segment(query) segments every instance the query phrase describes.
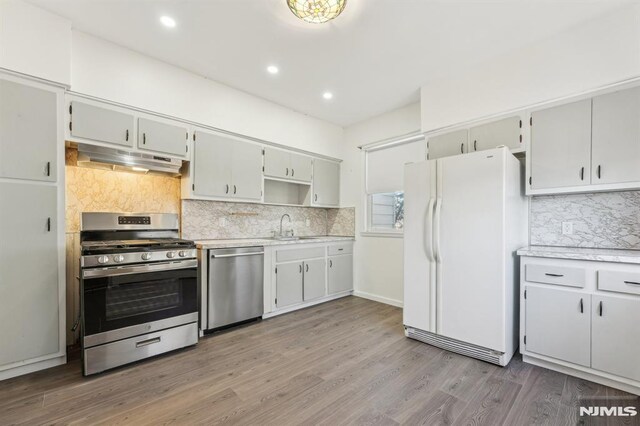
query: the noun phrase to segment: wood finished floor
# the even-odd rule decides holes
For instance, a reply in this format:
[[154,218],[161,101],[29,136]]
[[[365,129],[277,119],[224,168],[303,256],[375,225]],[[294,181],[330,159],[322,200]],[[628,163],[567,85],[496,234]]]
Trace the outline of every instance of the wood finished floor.
[[505,369],[407,339],[403,334],[401,309],[355,297],[348,297],[202,339],[196,347],[88,378],[81,377],[78,359],[63,366],[0,382],[0,424],[166,424],[214,424],[225,423],[255,425],[322,424],[378,424],[569,425],[578,424],[577,407],[580,398],[631,396],[620,391],[523,363],[517,357]]

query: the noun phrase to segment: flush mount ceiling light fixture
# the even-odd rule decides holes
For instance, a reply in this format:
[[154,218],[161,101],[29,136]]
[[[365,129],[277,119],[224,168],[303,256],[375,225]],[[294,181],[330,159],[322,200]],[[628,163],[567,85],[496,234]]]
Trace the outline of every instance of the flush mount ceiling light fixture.
[[299,18],[310,23],[325,23],[335,18],[341,14],[344,9],[346,4],[346,0],[287,0],[288,8]]

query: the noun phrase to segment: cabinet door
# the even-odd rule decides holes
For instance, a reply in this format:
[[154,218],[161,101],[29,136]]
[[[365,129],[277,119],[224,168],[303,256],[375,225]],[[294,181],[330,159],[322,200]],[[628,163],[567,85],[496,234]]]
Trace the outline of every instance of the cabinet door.
[[609,183],[640,182],[640,87],[638,87],[593,98],[592,169],[591,174],[593,183]]
[[428,140],[428,154],[427,158],[430,160],[461,154],[468,152],[468,131],[465,129],[460,130],[436,136],[430,137]]
[[3,206],[0,211],[0,341],[4,342],[0,351],[0,365],[2,365],[59,352],[59,315],[64,315],[59,310],[59,303],[57,225],[57,187],[44,185],[17,183],[0,183],[0,199]]
[[591,99],[585,100],[543,110],[532,113],[531,142],[530,150],[531,160],[531,189],[544,189],[588,185],[590,181],[591,171]]
[[163,153],[179,156],[185,156],[187,151],[187,144],[188,132],[185,127],[173,125],[144,118],[140,118],[138,122],[138,148]]
[[312,161],[311,157],[306,156],[292,153],[290,155],[291,179],[298,181],[311,182],[312,176]]
[[125,146],[132,147],[134,137],[133,133],[134,119],[133,115],[76,101],[71,102],[72,118],[71,135],[75,137],[116,144]]
[[264,162],[264,174],[267,176],[286,179],[290,177],[291,172],[290,159],[290,152],[268,147],[265,147]]
[[323,259],[316,259],[318,260],[305,261],[303,265],[304,269],[303,288],[303,296],[305,301],[315,299],[325,295],[326,269],[326,261]]
[[262,148],[257,145],[245,142],[234,140],[233,145],[232,176],[233,197],[238,198],[260,200],[262,196],[262,184],[263,180],[262,169]]
[[518,116],[514,116],[478,126],[474,127],[469,130],[469,151],[478,151],[496,148],[499,146],[505,146],[511,149],[518,149],[521,145],[521,121]]
[[0,80],[0,177],[47,181],[56,181],[58,137],[58,96],[55,92],[41,89],[5,80]]
[[526,350],[543,355],[585,366],[590,366],[590,295],[577,292],[550,288],[526,286],[526,313],[525,318]]
[[353,255],[342,255],[340,256],[333,256],[329,257],[328,278],[328,293],[331,294],[351,290],[353,289]]
[[277,308],[281,308],[303,302],[303,263],[289,263],[287,264],[281,264],[277,265],[276,280],[276,304]]
[[194,153],[193,190],[195,194],[214,197],[229,197],[231,188],[231,173],[233,150],[233,140],[219,135],[197,131],[194,143]]
[[340,167],[339,163],[319,159],[315,159],[313,164],[313,205],[328,206],[339,206],[339,181]]
[[634,380],[640,380],[640,329],[640,300],[636,299],[594,295],[592,310],[592,368]]

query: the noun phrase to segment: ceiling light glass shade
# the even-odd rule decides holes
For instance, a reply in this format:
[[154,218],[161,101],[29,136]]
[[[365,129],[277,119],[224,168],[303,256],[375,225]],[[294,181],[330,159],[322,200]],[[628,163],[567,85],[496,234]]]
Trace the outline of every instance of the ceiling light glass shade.
[[299,18],[310,23],[323,23],[332,20],[342,13],[346,4],[346,0],[286,0],[291,11]]

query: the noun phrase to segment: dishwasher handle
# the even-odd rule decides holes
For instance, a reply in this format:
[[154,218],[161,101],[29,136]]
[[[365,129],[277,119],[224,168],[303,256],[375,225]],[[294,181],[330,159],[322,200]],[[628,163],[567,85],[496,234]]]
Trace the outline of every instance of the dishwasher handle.
[[264,254],[263,250],[262,252],[252,252],[242,253],[222,254],[213,254],[212,253],[211,258],[225,258],[238,257],[249,256],[262,255]]

